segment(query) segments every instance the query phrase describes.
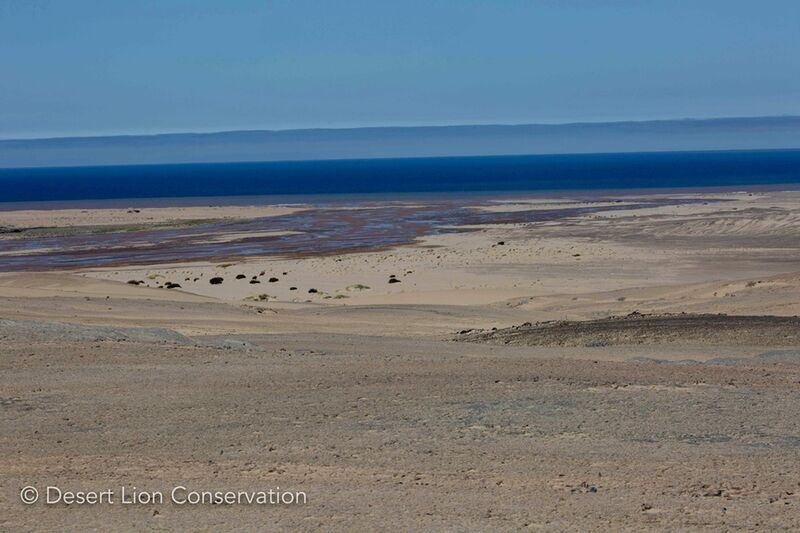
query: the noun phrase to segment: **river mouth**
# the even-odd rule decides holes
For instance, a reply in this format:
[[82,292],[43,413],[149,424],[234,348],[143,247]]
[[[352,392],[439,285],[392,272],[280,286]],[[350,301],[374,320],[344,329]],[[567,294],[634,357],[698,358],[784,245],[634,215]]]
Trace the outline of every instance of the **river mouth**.
[[435,199],[422,202],[378,204],[372,201],[358,202],[345,206],[318,206],[284,215],[238,220],[201,220],[146,227],[132,225],[112,228],[85,227],[12,229],[0,236],[0,271],[41,271],[175,263],[182,262],[239,260],[264,256],[305,257],[381,250],[409,244],[426,235],[472,231],[486,225],[534,223],[590,214],[595,212],[690,203],[694,200],[661,198],[642,199],[610,205],[608,200],[583,201],[580,206],[546,209],[489,210],[480,208],[472,198]]

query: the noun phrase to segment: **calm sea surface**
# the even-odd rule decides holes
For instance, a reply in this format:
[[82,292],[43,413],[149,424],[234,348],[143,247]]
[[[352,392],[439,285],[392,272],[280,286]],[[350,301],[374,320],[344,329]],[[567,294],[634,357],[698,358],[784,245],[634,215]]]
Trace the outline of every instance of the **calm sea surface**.
[[103,200],[139,198],[324,195],[334,194],[428,193],[528,191],[673,188],[776,185],[800,183],[800,150],[689,152],[513,156],[235,163],[51,168],[0,169],[0,202]]

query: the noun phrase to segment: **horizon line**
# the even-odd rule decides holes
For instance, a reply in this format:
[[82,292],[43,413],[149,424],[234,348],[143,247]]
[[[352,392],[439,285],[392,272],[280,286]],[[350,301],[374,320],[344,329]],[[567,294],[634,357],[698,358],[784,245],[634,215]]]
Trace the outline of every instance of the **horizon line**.
[[412,160],[471,159],[499,158],[562,157],[630,156],[641,155],[679,154],[692,154],[773,152],[800,152],[800,146],[791,148],[716,149],[678,150],[650,150],[598,152],[529,153],[450,155],[420,156],[372,157],[363,157],[312,159],[245,160],[215,161],[196,161],[157,163],[139,163],[72,165],[37,166],[29,167],[0,167],[0,173],[44,170],[110,168],[152,167],[199,166],[247,165],[302,163],[370,162],[375,161]]
[[38,137],[18,137],[0,138],[0,143],[14,142],[99,139],[106,138],[156,137],[203,135],[216,135],[234,133],[275,133],[366,130],[435,129],[482,127],[508,127],[545,126],[553,127],[665,123],[771,119],[800,119],[800,114],[698,117],[662,118],[656,119],[579,121],[561,122],[487,122],[439,124],[396,125],[330,127],[268,128],[189,130],[164,131],[153,133],[123,133],[111,134],[57,135]]

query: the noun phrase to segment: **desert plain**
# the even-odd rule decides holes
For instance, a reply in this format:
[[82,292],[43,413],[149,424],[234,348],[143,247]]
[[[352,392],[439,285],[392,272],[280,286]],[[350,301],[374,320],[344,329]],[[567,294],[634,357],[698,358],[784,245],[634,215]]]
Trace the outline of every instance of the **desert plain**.
[[[0,529],[8,531],[176,530],[481,531],[797,531],[800,520],[800,192],[752,190],[462,198],[455,203],[438,199],[430,217],[412,218],[429,207],[426,199],[329,205],[203,206],[0,210]],[[200,490],[248,491],[277,488],[307,493],[306,503],[286,505],[71,504],[21,503],[21,488],[55,486],[72,491],[117,488],[167,492],[178,485]]]

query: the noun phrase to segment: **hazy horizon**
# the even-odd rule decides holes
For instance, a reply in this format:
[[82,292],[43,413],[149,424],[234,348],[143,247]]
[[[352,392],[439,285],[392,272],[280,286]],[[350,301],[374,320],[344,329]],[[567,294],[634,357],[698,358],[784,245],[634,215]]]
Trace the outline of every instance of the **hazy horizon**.
[[154,137],[180,135],[210,135],[234,133],[251,133],[266,132],[270,133],[359,130],[417,129],[491,127],[513,127],[540,126],[550,127],[637,124],[718,121],[789,119],[800,119],[800,114],[787,114],[752,116],[680,116],[669,118],[644,118],[636,120],[581,120],[569,121],[489,122],[421,123],[403,125],[387,124],[340,126],[318,126],[275,128],[261,127],[234,129],[221,129],[213,128],[189,130],[168,129],[148,132],[142,131],[118,132],[36,136],[0,137],[0,142],[13,141],[43,141],[77,139],[89,139],[139,137]]
[[146,135],[98,136],[0,140],[0,168],[125,165],[349,159],[362,159],[587,153],[779,149],[800,149],[800,116],[761,117],[604,122],[582,122],[562,124],[518,124],[298,129],[280,130],[246,130],[203,133],[170,133]]

